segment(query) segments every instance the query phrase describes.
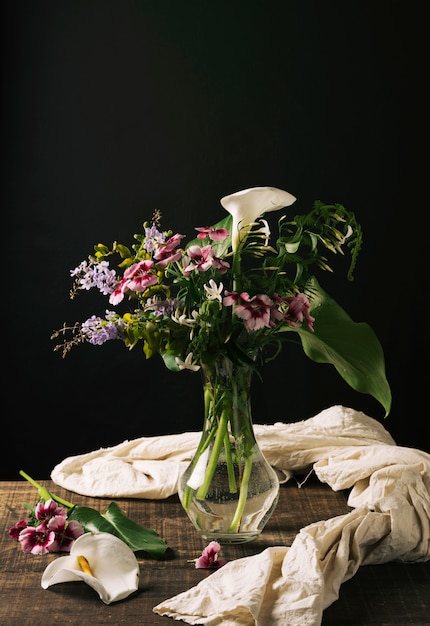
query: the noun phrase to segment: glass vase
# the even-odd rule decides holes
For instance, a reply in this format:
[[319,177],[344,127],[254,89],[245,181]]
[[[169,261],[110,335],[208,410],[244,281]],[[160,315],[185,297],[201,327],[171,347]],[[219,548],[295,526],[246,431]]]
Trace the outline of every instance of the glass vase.
[[196,529],[207,542],[215,540],[221,543],[241,543],[253,540],[260,534],[276,506],[279,494],[279,481],[276,473],[264,457],[255,438],[251,412],[251,384],[254,365],[234,362],[226,357],[219,357],[212,366],[202,366],[204,401],[204,422],[201,439],[191,462],[179,480],[178,491],[182,506]]

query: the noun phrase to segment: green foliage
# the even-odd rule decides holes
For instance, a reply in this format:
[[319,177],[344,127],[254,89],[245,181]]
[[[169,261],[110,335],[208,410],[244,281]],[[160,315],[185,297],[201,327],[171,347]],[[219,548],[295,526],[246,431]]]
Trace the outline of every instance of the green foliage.
[[386,417],[390,412],[392,397],[391,390],[386,378],[385,366],[382,347],[375,333],[367,323],[362,322],[356,323],[348,315],[318,284],[317,280],[314,278],[307,284],[310,292],[311,312],[315,318],[314,327],[316,332],[312,333],[304,327],[297,329],[306,355],[315,362],[332,364],[344,380],[355,390],[362,393],[369,394],[379,401],[384,408]]
[[133,551],[143,551],[149,555],[156,558],[161,558],[167,550],[167,543],[152,529],[143,527],[128,518],[115,502],[111,502],[104,514],[101,513],[89,507],[79,506],[74,506],[69,513],[68,518],[78,521],[84,528],[86,532],[106,532],[115,535],[125,542]]

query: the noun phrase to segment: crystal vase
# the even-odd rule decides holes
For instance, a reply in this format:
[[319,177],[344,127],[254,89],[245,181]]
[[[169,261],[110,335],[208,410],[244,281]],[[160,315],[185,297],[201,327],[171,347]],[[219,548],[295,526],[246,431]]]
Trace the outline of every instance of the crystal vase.
[[276,506],[279,494],[279,481],[277,475],[263,455],[256,440],[252,421],[250,393],[253,370],[252,364],[236,363],[224,356],[218,358],[211,367],[203,365],[204,419],[201,439],[191,462],[180,479],[178,491],[182,506],[196,529],[206,541],[216,540],[221,543],[241,543],[253,540],[260,534]]

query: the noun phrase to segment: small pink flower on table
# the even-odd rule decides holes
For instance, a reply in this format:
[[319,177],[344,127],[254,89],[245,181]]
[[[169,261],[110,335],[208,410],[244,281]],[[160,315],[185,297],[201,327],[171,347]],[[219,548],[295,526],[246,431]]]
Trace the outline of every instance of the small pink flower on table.
[[36,527],[29,526],[23,529],[19,534],[18,540],[21,544],[22,549],[24,553],[29,553],[37,555],[46,554],[50,551],[50,548],[55,541],[55,532],[49,529],[46,523],[44,522]]
[[215,541],[211,541],[208,545],[203,551],[201,556],[194,560],[196,569],[204,569],[217,568],[221,567],[228,562],[225,560],[218,559],[219,554],[221,547],[219,543]]

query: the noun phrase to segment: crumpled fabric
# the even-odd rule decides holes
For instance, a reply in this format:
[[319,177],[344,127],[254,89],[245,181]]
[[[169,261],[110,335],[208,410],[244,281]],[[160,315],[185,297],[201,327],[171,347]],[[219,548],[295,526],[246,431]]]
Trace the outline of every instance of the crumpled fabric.
[[[290,546],[273,546],[256,555],[231,561],[192,588],[157,605],[153,612],[193,625],[214,626],[320,626],[324,609],[337,600],[342,583],[351,578],[360,566],[391,561],[422,562],[430,560],[430,455],[421,450],[397,446],[391,436],[379,422],[350,408],[334,406],[307,420],[290,424],[256,425],[255,432],[261,448],[269,462],[287,479],[295,472],[313,469],[320,480],[330,485],[334,490],[351,489],[347,503],[354,509],[349,513],[313,523],[301,529]],[[164,497],[175,493],[179,476],[188,463],[200,437],[200,432],[127,441],[118,446],[66,459],[52,470],[51,478],[59,485],[85,495],[110,497]]]
[[[56,484],[81,495],[96,497],[163,499],[177,492],[179,477],[190,462],[200,439],[201,432],[186,432],[179,434],[138,438],[114,446],[67,458],[54,467],[50,476]],[[254,425],[256,437],[263,452],[269,462],[286,480],[295,472],[305,470],[318,460],[323,459],[342,449],[383,444],[396,445],[391,436],[380,423],[360,412],[340,406],[334,406],[309,419],[293,423],[277,423],[273,425]]]
[[[387,450],[387,446],[373,446],[364,454],[349,451],[346,456],[349,480],[343,483],[345,488],[354,484],[353,467],[357,468],[357,479],[347,503],[352,506],[361,505],[347,514],[316,522],[301,529],[290,547],[278,546],[268,548],[259,554],[229,562],[194,587],[153,607],[155,613],[182,620],[187,623],[210,626],[320,626],[324,609],[337,600],[342,583],[353,577],[359,567],[368,564],[386,563],[393,560],[422,562],[430,560],[430,455],[420,451],[402,448]],[[331,471],[337,483],[341,482],[338,469],[322,463],[322,470],[329,483]],[[375,455],[380,457],[380,468],[369,474],[365,461],[370,461],[373,468],[376,464]],[[382,454],[390,454],[389,465],[384,465]]]

